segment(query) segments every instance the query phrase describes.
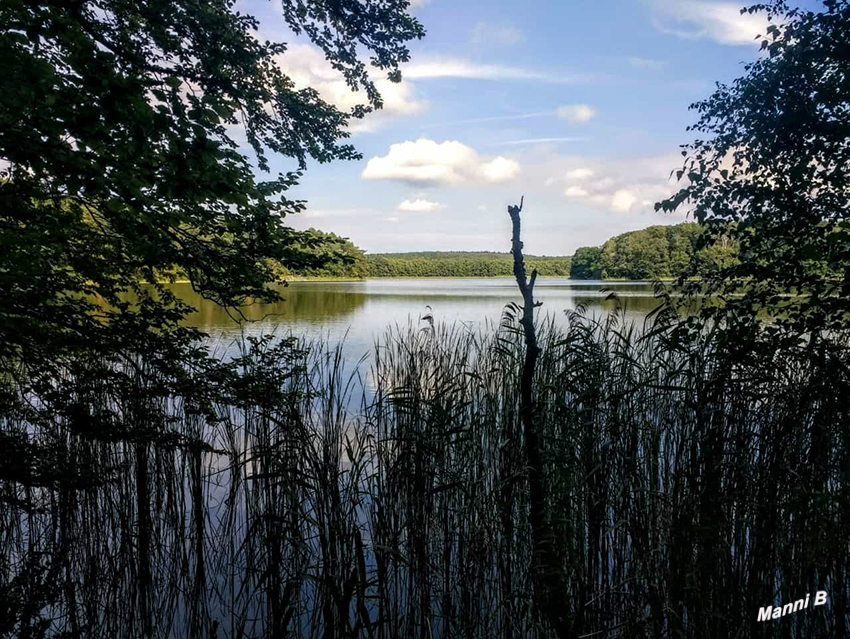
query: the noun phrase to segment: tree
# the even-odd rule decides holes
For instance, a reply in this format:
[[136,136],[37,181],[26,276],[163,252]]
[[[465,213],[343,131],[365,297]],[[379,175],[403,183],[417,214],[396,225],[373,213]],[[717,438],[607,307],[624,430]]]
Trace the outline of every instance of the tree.
[[571,262],[570,274],[570,278],[575,279],[600,279],[602,275],[601,272],[601,255],[602,251],[600,247],[581,247],[576,250]]
[[[612,237],[601,247],[581,247],[575,251],[571,276],[575,279],[623,279],[627,280],[664,279],[678,276],[689,266],[694,253],[695,241],[701,230],[697,223],[682,223],[674,226],[652,226]],[[703,257],[708,260],[711,256],[707,254]]]
[[639,280],[669,277],[668,245],[664,227],[654,226],[643,230],[622,234],[607,241],[602,248],[602,271],[603,277],[614,279],[626,279]]
[[[505,253],[481,252],[412,252],[414,253],[375,254],[367,256],[367,274],[372,277],[508,277],[513,275],[512,255]],[[568,276],[570,271],[570,257],[527,256],[530,266],[537,269],[541,276],[550,277],[561,277]]]
[[694,253],[694,247],[697,237],[701,231],[699,225],[695,223],[683,223],[678,225],[665,227],[667,246],[667,257],[669,261],[669,269],[667,277],[675,277],[687,270]]
[[[275,262],[292,269],[322,267],[328,256],[312,250],[323,238],[293,230],[283,223],[284,216],[302,211],[305,203],[284,197],[311,159],[320,162],[360,157],[346,142],[348,122],[382,105],[361,54],[369,51],[373,68],[399,82],[398,65],[410,57],[405,42],[423,36],[422,26],[406,12],[408,0],[282,0],[283,17],[294,33],[306,33],[353,88],[364,90],[369,103],[346,113],[323,101],[313,88],[297,89],[276,63],[288,46],[255,39],[256,19],[233,11],[233,0],[191,1],[53,1],[37,3],[5,2],[0,9],[0,58],[4,60],[0,97],[0,365],[18,381],[56,372],[83,353],[113,358],[133,352],[169,352],[173,357],[196,337],[177,326],[188,309],[156,282],[176,270],[185,275],[199,293],[223,305],[235,307],[248,297],[271,301],[279,295],[270,285]],[[234,139],[241,128],[262,171],[269,172],[268,153],[290,157],[293,170],[262,182]],[[122,300],[129,289],[142,301],[133,307]]]
[[843,328],[850,324],[850,226],[848,200],[850,196],[850,72],[850,1],[824,0],[822,12],[790,8],[783,2],[751,7],[744,12],[766,11],[771,20],[761,44],[763,56],[745,67],[745,74],[730,85],[719,85],[713,96],[692,106],[701,116],[693,127],[703,138],[684,147],[685,162],[677,174],[685,184],[675,195],[655,206],[668,212],[686,204],[706,230],[700,240],[700,249],[726,235],[725,243],[740,245],[740,260],[729,260],[686,288],[689,293],[718,293],[726,304],[705,306],[706,313],[747,322],[766,309],[774,316],[777,326],[787,325],[802,331]]
[[[314,257],[323,266],[302,268],[294,272],[297,275],[311,277],[325,277],[355,279],[365,278],[368,274],[368,267],[365,254],[359,248],[346,238],[340,237],[333,233],[327,233],[310,228],[303,235],[303,250]],[[279,271],[278,278],[285,280],[287,275],[293,274],[290,270],[276,265]]]

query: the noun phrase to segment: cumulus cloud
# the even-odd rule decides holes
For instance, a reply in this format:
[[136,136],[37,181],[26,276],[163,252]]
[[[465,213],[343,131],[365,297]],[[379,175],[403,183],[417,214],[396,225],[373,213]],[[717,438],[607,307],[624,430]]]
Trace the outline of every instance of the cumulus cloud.
[[583,180],[590,177],[594,175],[594,170],[587,168],[577,168],[567,172],[566,176],[568,180]]
[[629,212],[634,204],[638,201],[638,196],[634,190],[626,189],[618,189],[611,197],[611,209],[617,212]]
[[519,30],[510,26],[503,26],[481,21],[476,24],[472,33],[472,40],[473,44],[483,44],[512,45],[521,42],[525,39],[524,34]]
[[[310,45],[296,44],[289,47],[286,52],[278,56],[277,63],[286,75],[290,77],[298,88],[312,87],[317,90],[323,99],[340,109],[347,111],[358,105],[368,103],[364,92],[354,92],[347,84],[341,73],[331,67],[320,50]],[[417,99],[415,86],[407,80],[396,84],[384,78],[375,80],[375,85],[382,97],[384,105],[382,110],[368,115],[362,120],[353,120],[350,125],[353,131],[368,131],[376,129],[388,118],[413,115],[419,113],[427,108],[427,103]]]
[[764,13],[741,14],[741,5],[736,2],[711,2],[699,0],[654,0],[653,5],[655,12],[654,25],[661,32],[685,39],[710,39],[721,44],[730,45],[741,45],[754,44],[757,36],[765,34],[768,22]]
[[480,164],[480,170],[486,181],[494,183],[506,181],[516,176],[519,172],[520,168],[518,163],[514,160],[499,156],[488,162],[484,162]]
[[681,166],[681,156],[673,154],[656,157],[627,160],[605,160],[575,157],[567,160],[572,166],[562,175],[547,181],[548,185],[558,184],[562,185],[564,197],[619,214],[654,211],[654,203],[670,196],[679,186],[671,175],[671,170]]
[[591,106],[584,104],[573,104],[559,107],[556,114],[561,118],[573,123],[586,123],[597,115],[596,110]]
[[407,141],[391,145],[387,155],[372,157],[362,173],[363,179],[376,180],[394,180],[412,184],[429,185],[455,185],[471,183],[496,183],[508,181],[516,177],[520,172],[520,166],[517,161],[501,156],[486,158],[481,156],[472,148],[458,141],[445,141],[440,143],[426,138],[421,138],[415,141]]
[[487,64],[480,64],[461,59],[442,58],[429,60],[418,57],[416,61],[404,67],[402,71],[404,77],[410,80],[444,78],[456,78],[486,80],[517,80],[536,81],[557,84],[565,84],[583,81],[582,76],[551,72],[507,65]]
[[397,210],[407,212],[432,212],[440,209],[444,206],[439,202],[435,202],[420,198],[413,200],[406,199],[398,205]]

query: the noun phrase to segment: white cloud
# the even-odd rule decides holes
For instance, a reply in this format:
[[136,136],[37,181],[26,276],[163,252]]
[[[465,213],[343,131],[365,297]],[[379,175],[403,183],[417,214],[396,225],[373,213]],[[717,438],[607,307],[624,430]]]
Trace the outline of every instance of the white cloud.
[[631,56],[626,59],[629,65],[636,68],[656,70],[662,69],[666,67],[666,62],[654,59],[635,56]]
[[[364,93],[352,91],[341,74],[332,68],[318,48],[303,43],[289,46],[286,52],[278,56],[277,61],[282,71],[292,79],[297,88],[311,87],[317,90],[323,99],[340,109],[347,111],[358,105],[368,103]],[[352,120],[350,126],[353,131],[368,131],[376,129],[389,117],[409,116],[419,113],[427,108],[427,103],[417,99],[415,87],[409,82],[393,83],[383,77],[374,81],[384,103],[383,110],[367,115],[363,120]]]
[[481,212],[488,212],[489,210],[489,206],[485,204],[482,203],[477,206],[477,210]]
[[414,142],[408,141],[391,145],[387,155],[370,159],[362,174],[363,179],[378,180],[393,180],[422,185],[455,185],[469,183],[496,183],[511,180],[520,173],[520,164],[514,160],[499,156],[487,159],[481,156],[472,148],[458,141],[447,141],[439,143],[429,139],[421,138]]
[[620,214],[639,212],[650,212],[654,210],[654,203],[668,197],[679,188],[675,180],[675,176],[671,178],[671,170],[681,166],[681,155],[672,154],[663,156],[628,160],[606,160],[576,157],[567,158],[568,169],[560,177],[547,180],[548,185],[565,183],[563,194],[568,200],[576,200],[594,207],[608,210]]
[[410,7],[412,8],[416,8],[421,7],[429,3],[431,1],[429,0],[410,0]]
[[519,30],[510,26],[502,26],[482,21],[477,23],[474,28],[472,34],[472,44],[478,44],[513,45],[525,40],[524,34]]
[[396,223],[399,221],[399,217],[391,216],[393,217],[388,217],[384,219],[388,222],[395,223]]
[[514,160],[508,159],[499,155],[491,161],[480,164],[480,170],[486,181],[494,183],[503,182],[511,179],[518,175],[520,168],[519,164]]
[[561,118],[573,123],[586,123],[597,115],[596,110],[591,106],[584,104],[574,104],[572,105],[565,105],[558,108],[557,115]]
[[418,198],[414,200],[405,200],[398,205],[397,210],[407,212],[432,212],[440,209],[444,206],[440,203],[431,201],[424,199]]
[[567,172],[566,177],[569,180],[581,180],[585,179],[594,175],[594,170],[587,168],[577,168]]
[[620,189],[615,191],[611,198],[611,209],[617,212],[629,212],[636,201],[638,196],[631,190],[625,189]]
[[573,83],[583,80],[583,76],[556,73],[506,65],[480,64],[460,59],[439,59],[425,60],[419,58],[414,62],[406,66],[402,70],[403,77],[414,80],[452,77],[456,78],[486,80],[522,80],[561,84]]
[[741,5],[736,2],[709,2],[701,0],[654,0],[652,5],[656,13],[654,24],[659,31],[685,39],[710,39],[721,44],[732,45],[740,45],[755,44],[757,35],[764,35],[768,24],[765,14],[741,14]]

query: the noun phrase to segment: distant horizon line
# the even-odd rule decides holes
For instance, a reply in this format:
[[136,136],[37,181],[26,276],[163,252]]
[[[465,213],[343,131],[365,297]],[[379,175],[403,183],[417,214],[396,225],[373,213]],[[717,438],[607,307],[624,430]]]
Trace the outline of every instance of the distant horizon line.
[[[373,252],[361,249],[365,255],[377,256],[394,255],[437,254],[455,254],[474,255],[489,254],[510,257],[511,253],[508,251],[484,250],[471,251],[465,250],[424,250],[402,251],[387,251]],[[545,257],[548,258],[558,258],[573,257],[574,254],[560,254],[556,255],[538,254],[524,254],[525,258]]]

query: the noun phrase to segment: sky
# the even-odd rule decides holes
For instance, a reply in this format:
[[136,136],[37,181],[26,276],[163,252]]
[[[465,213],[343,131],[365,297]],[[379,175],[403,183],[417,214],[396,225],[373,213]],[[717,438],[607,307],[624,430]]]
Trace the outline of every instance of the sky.
[[[524,196],[523,233],[527,254],[570,255],[580,246],[599,245],[613,235],[653,225],[683,222],[687,215],[655,212],[652,204],[677,190],[669,174],[681,165],[680,146],[694,138],[685,128],[698,118],[688,105],[709,96],[716,82],[729,82],[743,73],[743,66],[760,55],[755,38],[767,25],[764,15],[740,15],[738,3],[687,0],[414,0],[412,11],[428,31],[424,39],[411,44],[412,62],[402,67],[403,83],[379,82],[386,108],[352,125],[352,140],[363,160],[310,165],[299,186],[288,195],[307,200],[307,211],[286,219],[294,228],[318,228],[347,237],[367,252],[509,250],[511,228],[506,208]],[[289,43],[279,63],[299,86],[314,86],[325,99],[346,109],[366,98],[350,92],[316,47],[288,33],[277,0],[240,0],[236,8],[260,19],[260,36]],[[274,172],[295,168],[285,158],[272,161]]]

